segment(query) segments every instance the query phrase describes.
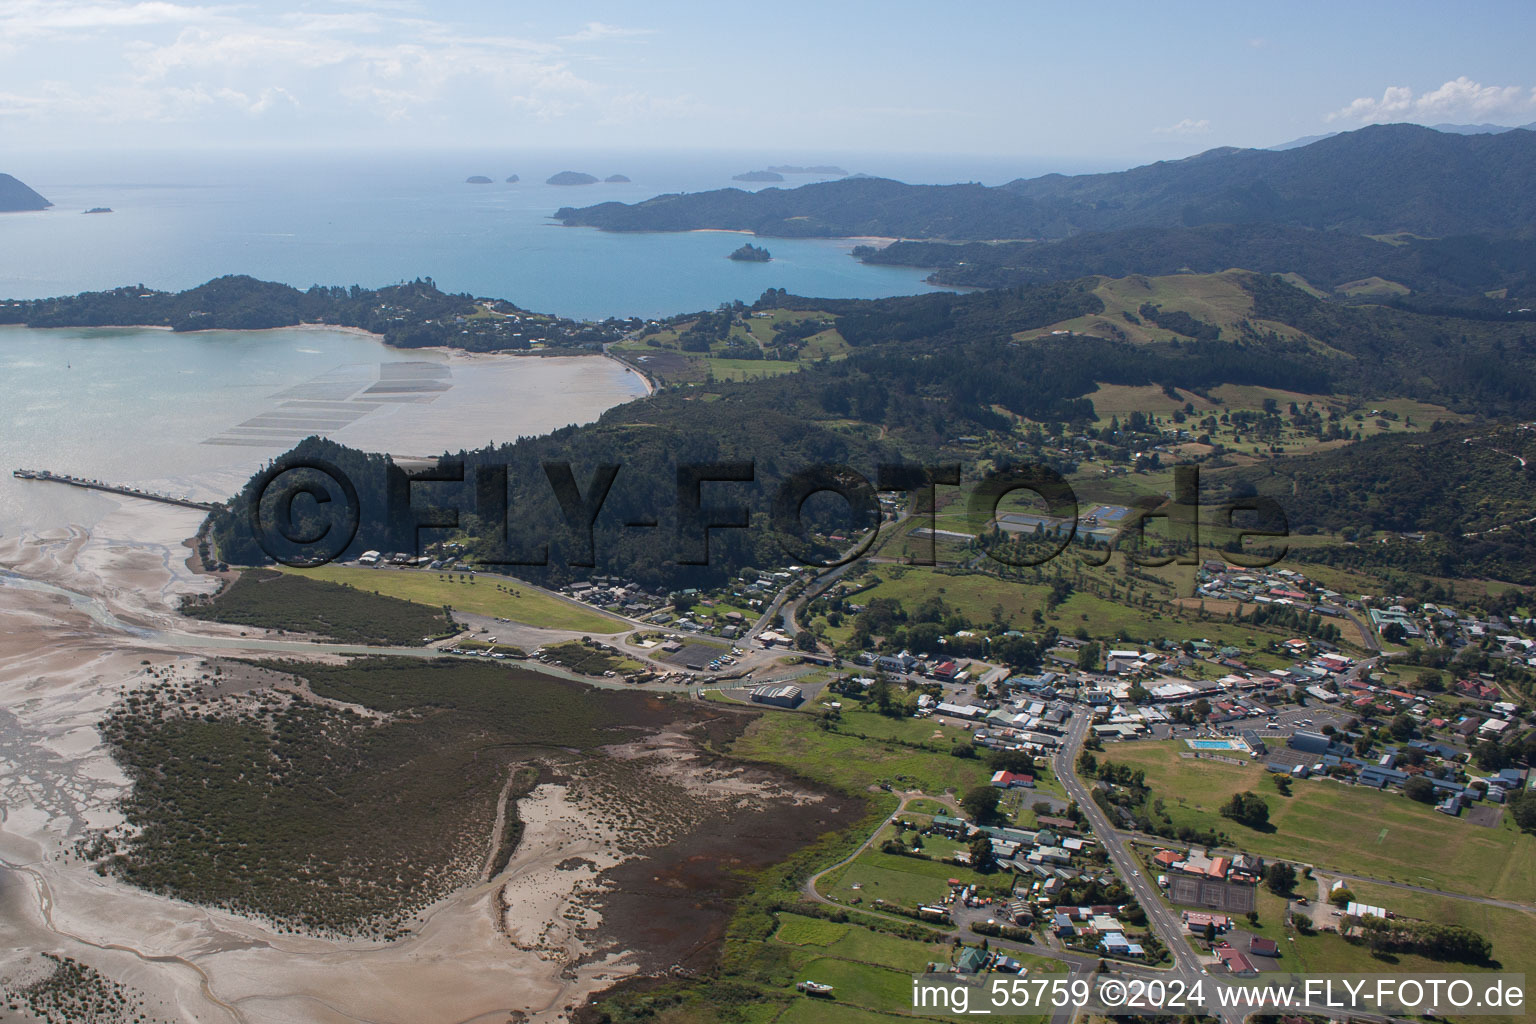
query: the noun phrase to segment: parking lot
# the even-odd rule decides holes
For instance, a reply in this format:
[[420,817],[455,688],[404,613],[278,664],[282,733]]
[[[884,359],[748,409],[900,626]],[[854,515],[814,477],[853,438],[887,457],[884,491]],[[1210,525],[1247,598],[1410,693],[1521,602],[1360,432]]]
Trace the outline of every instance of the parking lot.
[[[730,647],[691,639],[682,641],[683,646],[678,651],[669,653],[656,652],[652,654],[655,659],[691,671],[703,671],[720,656],[730,654]],[[727,666],[718,666],[722,669]]]

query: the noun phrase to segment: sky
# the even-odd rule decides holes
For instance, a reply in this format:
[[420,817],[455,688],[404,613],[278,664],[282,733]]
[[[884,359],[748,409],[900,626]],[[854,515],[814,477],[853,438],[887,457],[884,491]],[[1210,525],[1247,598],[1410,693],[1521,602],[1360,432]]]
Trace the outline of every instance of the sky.
[[1418,2],[1092,3],[773,0],[765,3],[529,3],[501,0],[231,0],[0,0],[0,152],[145,149],[562,148],[772,151],[794,161],[850,160],[872,152],[979,154],[1071,170],[1176,158],[1219,146],[1261,146],[1383,121],[1522,124],[1536,120],[1536,5],[1527,0],[1464,5]]

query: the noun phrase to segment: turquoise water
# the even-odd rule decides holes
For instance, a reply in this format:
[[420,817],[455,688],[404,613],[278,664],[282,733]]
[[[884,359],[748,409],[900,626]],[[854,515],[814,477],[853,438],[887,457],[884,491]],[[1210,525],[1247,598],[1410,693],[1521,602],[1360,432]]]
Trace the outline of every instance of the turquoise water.
[[1191,748],[1209,750],[1234,750],[1239,748],[1233,741],[1222,740],[1214,740],[1192,739],[1186,741]]
[[[660,193],[732,187],[730,175],[776,162],[825,162],[783,154],[542,154],[505,152],[289,155],[6,154],[4,167],[55,203],[47,212],[0,215],[0,297],[32,298],[127,285],[181,290],[223,274],[246,274],[303,287],[314,284],[375,286],[427,276],[447,290],[509,299],[527,308],[581,318],[666,315],[756,299],[768,287],[826,297],[872,297],[928,291],[918,270],[864,266],[847,255],[855,240],[765,240],[775,259],[765,264],[729,261],[743,236],[728,233],[616,234],[560,226],[549,218],[559,206],[642,200]],[[152,331],[31,331],[0,327],[0,532],[94,520],[116,500],[76,489],[12,481],[10,469],[29,466],[216,500],[231,494],[261,461],[292,446],[279,394],[304,383],[327,393],[400,360],[449,361],[442,353],[400,353],[357,335],[294,331],[181,335]],[[428,455],[584,422],[643,391],[639,380],[605,359],[575,361],[491,359],[457,366],[452,388],[431,405],[372,411],[313,430],[363,448]],[[1005,180],[1055,169],[939,159],[844,166],[912,181]],[[561,188],[542,181],[562,168],[630,176],[631,183]],[[497,184],[470,186],[464,178],[481,173]],[[83,210],[102,205],[116,212],[85,217]],[[814,180],[793,176],[784,188]]]
[[[87,155],[57,156],[4,166],[56,204],[47,212],[0,215],[0,297],[31,298],[132,284],[180,290],[223,274],[242,273],[303,287],[316,283],[373,286],[427,276],[446,289],[509,299],[527,308],[587,319],[689,312],[737,299],[752,301],[770,286],[817,297],[875,297],[931,290],[917,269],[864,266],[849,256],[852,240],[767,240],[774,261],[763,264],[728,260],[743,236],[727,233],[615,234],[558,225],[550,216],[559,206],[639,201],[660,193],[726,187],[747,158],[542,157],[535,160],[502,155],[272,157],[100,158]],[[629,174],[633,183],[564,187],[542,184],[549,174],[566,166]],[[486,174],[496,185],[466,185],[470,174]],[[85,208],[112,207],[112,214],[84,216]],[[524,179],[513,186],[502,182],[512,172]]]

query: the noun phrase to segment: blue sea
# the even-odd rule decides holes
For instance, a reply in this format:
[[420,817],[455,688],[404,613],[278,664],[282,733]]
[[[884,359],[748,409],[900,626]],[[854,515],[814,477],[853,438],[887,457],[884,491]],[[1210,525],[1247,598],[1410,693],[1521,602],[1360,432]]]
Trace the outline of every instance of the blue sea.
[[[743,236],[728,233],[616,234],[561,226],[550,217],[559,206],[641,200],[660,193],[731,187],[731,175],[791,160],[777,155],[516,154],[505,151],[461,154],[100,154],[6,155],[0,171],[14,174],[56,204],[45,212],[0,215],[0,298],[34,298],[128,285],[180,290],[226,274],[245,274],[295,285],[379,285],[426,276],[446,290],[511,300],[526,308],[580,318],[669,315],[755,299],[769,287],[822,297],[872,297],[928,291],[921,270],[864,266],[849,256],[854,240],[767,240],[770,264],[730,261]],[[231,493],[260,465],[311,432],[371,450],[426,456],[592,421],[605,409],[645,393],[644,381],[614,361],[596,357],[562,360],[390,350],[373,338],[331,331],[213,332],[185,335],[147,329],[38,331],[0,327],[0,474],[0,536],[72,523],[93,524],[121,501],[94,492],[12,480],[13,467],[41,468],[215,501]],[[842,164],[847,169],[925,182],[983,180],[990,184],[1050,169],[944,158],[892,158]],[[372,399],[371,384],[403,373],[431,382],[424,402],[400,408]],[[630,177],[629,183],[558,187],[543,181],[565,169]],[[467,184],[470,175],[490,176],[492,185]],[[83,215],[91,207],[111,207],[111,214]],[[818,179],[794,175],[784,187]]]
[[[426,276],[447,290],[510,300],[526,308],[584,319],[666,315],[710,308],[735,299],[752,301],[770,287],[821,297],[873,297],[929,291],[922,270],[864,266],[849,255],[855,240],[766,240],[774,259],[765,265],[727,260],[743,238],[725,232],[618,234],[562,226],[550,217],[559,206],[640,201],[658,194],[730,187],[762,188],[731,181],[731,175],[789,161],[780,155],[725,153],[680,154],[534,153],[488,152],[471,153],[232,154],[228,153],[7,155],[0,170],[17,176],[56,204],[46,212],[0,215],[0,298],[32,298],[133,284],[179,290],[225,274],[247,274],[304,288],[312,284],[376,286]],[[842,168],[918,182],[982,181],[992,184],[1057,168],[994,160],[865,156],[842,162]],[[551,174],[566,169],[631,178],[629,183],[562,187],[543,184]],[[780,188],[824,179],[814,175],[792,175]],[[491,186],[466,184],[472,174],[493,178]],[[112,214],[83,216],[91,207],[110,207]]]

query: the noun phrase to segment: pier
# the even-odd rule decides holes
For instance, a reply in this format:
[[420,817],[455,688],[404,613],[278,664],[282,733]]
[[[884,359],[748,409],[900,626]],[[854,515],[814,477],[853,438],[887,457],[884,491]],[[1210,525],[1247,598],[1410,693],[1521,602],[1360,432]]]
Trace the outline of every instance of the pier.
[[52,482],[168,504],[208,512],[216,511],[220,506],[214,503],[200,502],[130,487],[111,484],[96,480],[90,480],[44,470],[15,469],[12,476],[18,479]]

